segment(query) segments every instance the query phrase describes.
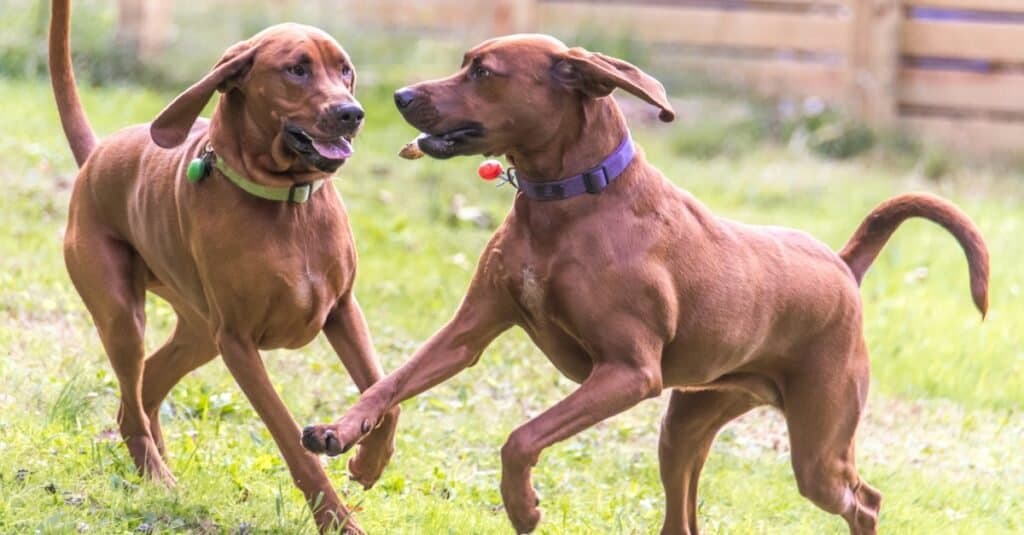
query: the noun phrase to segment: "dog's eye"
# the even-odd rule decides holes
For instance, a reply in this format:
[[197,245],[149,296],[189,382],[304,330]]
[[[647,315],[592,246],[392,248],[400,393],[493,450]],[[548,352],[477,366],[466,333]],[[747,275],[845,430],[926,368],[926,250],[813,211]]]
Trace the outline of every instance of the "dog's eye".
[[471,68],[469,73],[469,77],[474,80],[485,78],[491,74],[491,71],[485,67],[481,65],[476,65]]
[[305,78],[309,73],[309,69],[303,64],[297,64],[287,67],[286,70],[287,72],[292,75],[299,78]]
[[343,65],[341,71],[341,73],[345,79],[350,78],[352,74],[352,69],[348,65]]

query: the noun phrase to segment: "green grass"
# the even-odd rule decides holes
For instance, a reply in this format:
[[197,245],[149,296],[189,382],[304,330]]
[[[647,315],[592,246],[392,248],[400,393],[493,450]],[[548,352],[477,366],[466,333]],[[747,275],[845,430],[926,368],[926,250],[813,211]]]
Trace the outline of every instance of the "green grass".
[[[795,226],[839,248],[871,206],[896,192],[927,188],[954,199],[977,220],[993,254],[992,311],[983,324],[970,303],[965,262],[954,240],[934,225],[913,221],[900,230],[869,273],[864,284],[867,336],[873,355],[873,394],[859,440],[859,463],[864,476],[885,494],[881,529],[887,533],[1006,533],[1024,530],[1024,458],[1019,451],[1024,435],[1024,352],[1022,278],[1024,216],[1021,177],[977,167],[953,170],[939,183],[870,155],[839,163],[770,144],[743,143],[743,149],[686,151],[685,123],[636,127],[636,136],[654,163],[720,214],[749,222]],[[214,533],[238,531],[312,533],[312,523],[269,436],[219,360],[185,378],[162,409],[178,489],[167,490],[138,479],[115,431],[116,384],[89,319],[64,272],[59,245],[74,168],[45,82],[0,80],[0,115],[10,118],[0,135],[0,259],[0,464],[0,533],[124,533],[136,531]],[[368,110],[368,126],[357,142],[358,154],[337,179],[349,209],[360,253],[358,292],[385,368],[394,369],[451,314],[460,298],[490,231],[449,222],[449,203],[457,192],[500,219],[511,203],[511,193],[475,179],[476,159],[405,162],[393,155],[413,134],[389,104],[387,90],[366,88],[359,94]],[[377,487],[366,493],[345,479],[343,460],[327,461],[329,472],[350,503],[360,505],[359,521],[374,533],[505,533],[510,528],[500,507],[498,450],[510,431],[573,389],[520,332],[511,332],[493,344],[477,366],[405,405],[395,458]],[[545,512],[542,533],[651,533],[659,528],[663,505],[655,451],[662,398],[642,405],[546,451],[534,474]],[[705,469],[701,492],[701,523],[708,533],[843,533],[845,523],[820,511],[798,495],[789,466],[784,426],[775,412],[757,411],[723,432]],[[266,353],[270,374],[300,423],[333,419],[356,399],[356,389],[322,338],[303,350]],[[129,87],[84,90],[89,115],[100,133],[152,117],[172,96]],[[149,304],[149,346],[157,345],[173,326],[171,310],[154,300]]]

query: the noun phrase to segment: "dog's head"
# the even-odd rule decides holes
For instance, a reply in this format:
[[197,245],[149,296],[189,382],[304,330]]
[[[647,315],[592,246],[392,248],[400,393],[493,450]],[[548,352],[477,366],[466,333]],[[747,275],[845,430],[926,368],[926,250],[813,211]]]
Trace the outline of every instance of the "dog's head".
[[488,40],[468,51],[459,70],[449,77],[424,82],[400,89],[395,94],[395,102],[405,119],[427,136],[419,139],[419,146],[426,153],[436,158],[475,154],[509,154],[525,149],[524,144],[552,144],[565,127],[567,119],[579,117],[588,102],[606,97],[618,87],[661,109],[659,119],[668,122],[675,118],[661,83],[627,62],[580,48],[569,48],[552,37],[540,35],[514,35]]
[[223,93],[216,118],[231,125],[212,125],[213,129],[230,129],[233,136],[245,137],[233,142],[249,153],[261,153],[259,161],[273,172],[336,171],[352,153],[352,140],[363,123],[364,111],[354,97],[356,77],[354,66],[346,53],[332,37],[316,28],[294,24],[284,24],[274,26],[230,47],[209,73],[181,94],[160,113],[151,125],[151,137],[157,145],[167,148],[179,145],[186,139],[193,124],[215,91]]

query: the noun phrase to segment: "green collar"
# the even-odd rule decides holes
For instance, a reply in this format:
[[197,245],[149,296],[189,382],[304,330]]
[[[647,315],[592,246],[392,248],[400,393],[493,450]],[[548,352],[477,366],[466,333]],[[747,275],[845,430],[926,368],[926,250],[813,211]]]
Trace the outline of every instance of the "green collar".
[[251,195],[267,200],[302,204],[307,202],[312,196],[317,191],[326,183],[327,179],[320,179],[310,182],[295,184],[289,187],[276,187],[259,184],[243,176],[227,165],[222,158],[216,158],[213,166],[238,187]]

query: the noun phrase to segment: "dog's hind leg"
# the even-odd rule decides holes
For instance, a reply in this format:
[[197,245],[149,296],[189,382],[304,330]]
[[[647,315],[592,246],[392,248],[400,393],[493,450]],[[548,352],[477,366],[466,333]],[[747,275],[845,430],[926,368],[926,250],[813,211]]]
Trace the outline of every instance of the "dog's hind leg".
[[115,238],[109,230],[98,225],[86,228],[91,222],[79,220],[79,224],[70,226],[65,240],[65,261],[70,277],[92,317],[110,362],[118,379],[121,396],[121,404],[118,420],[120,431],[138,470],[145,475],[168,484],[174,484],[174,478],[163,461],[150,431],[149,422],[142,404],[142,379],[144,367],[145,287],[147,269],[135,251],[126,243]]
[[792,462],[800,493],[826,511],[842,516],[847,522],[852,535],[872,535],[876,533],[882,495],[859,477],[855,466],[854,443],[855,434],[867,396],[869,375],[866,352],[861,342],[846,358],[836,358],[834,353],[802,359],[800,368],[784,379],[783,394],[784,411],[790,435]]
[[762,403],[746,392],[735,390],[702,390],[698,391],[673,391],[663,422],[659,442],[659,460],[661,477],[666,496],[666,513],[661,535],[694,535],[698,534],[697,511],[697,497],[699,476],[716,434],[725,424]]
[[159,412],[161,404],[169,392],[186,374],[208,362],[219,354],[215,343],[202,322],[196,317],[179,312],[177,324],[174,331],[167,341],[146,361],[142,382],[142,394],[143,406],[148,417],[151,434],[162,457],[167,460],[166,446],[162,434]]

